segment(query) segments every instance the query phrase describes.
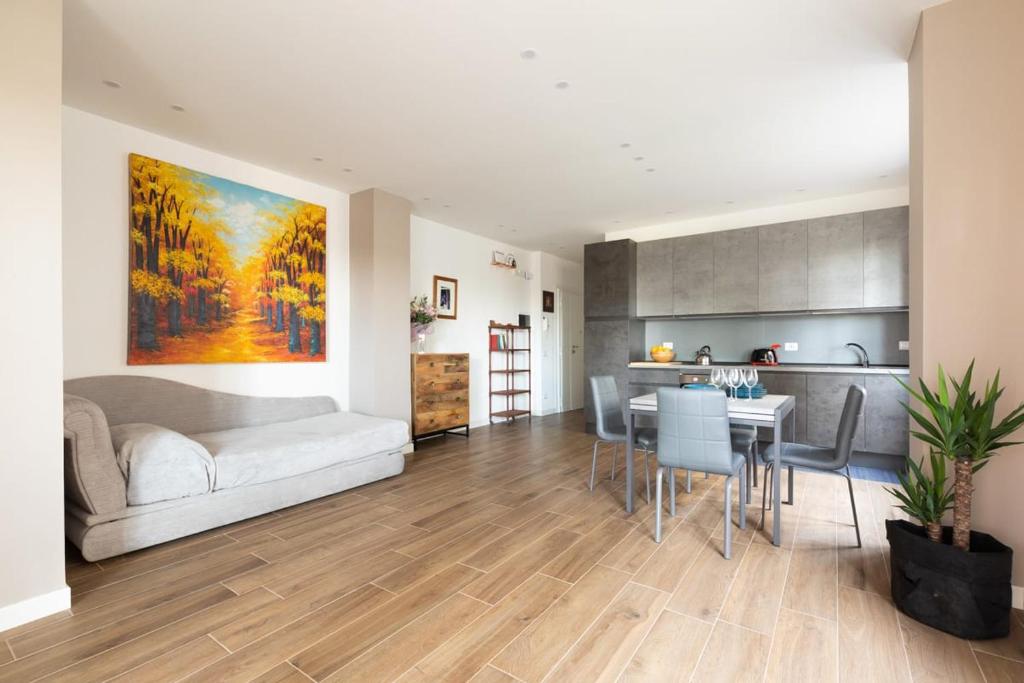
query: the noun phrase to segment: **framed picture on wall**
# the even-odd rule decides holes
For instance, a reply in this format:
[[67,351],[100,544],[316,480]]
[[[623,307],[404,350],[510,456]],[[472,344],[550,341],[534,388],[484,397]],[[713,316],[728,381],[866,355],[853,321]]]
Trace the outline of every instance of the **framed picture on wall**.
[[542,291],[542,311],[548,313],[553,313],[555,309],[555,296],[553,291]]
[[437,318],[454,320],[457,319],[458,289],[458,281],[454,278],[443,276],[435,275],[433,279],[433,303],[437,313]]

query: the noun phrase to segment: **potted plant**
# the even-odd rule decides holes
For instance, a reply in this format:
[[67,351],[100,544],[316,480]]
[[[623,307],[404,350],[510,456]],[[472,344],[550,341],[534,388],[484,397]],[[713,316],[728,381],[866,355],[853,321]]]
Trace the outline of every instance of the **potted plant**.
[[[1012,550],[988,534],[971,530],[972,477],[1003,447],[1017,444],[1007,439],[1024,424],[1024,403],[996,421],[996,406],[1003,393],[998,373],[979,395],[971,389],[974,361],[960,380],[947,379],[940,365],[934,392],[920,379],[920,392],[896,378],[923,407],[920,412],[904,402],[905,409],[919,428],[911,433],[930,448],[930,472],[924,471],[924,462],[910,462],[910,472],[900,477],[901,490],[889,490],[899,499],[901,508],[925,526],[919,526],[903,520],[886,520],[886,528],[891,551],[891,593],[896,606],[906,614],[930,626],[964,638],[979,639],[1004,637],[1010,629]],[[942,517],[952,507],[953,527],[941,526]],[[947,484],[946,461],[953,462],[953,484]]]
[[426,335],[431,333],[433,324],[437,317],[437,312],[434,306],[428,303],[427,297],[423,295],[412,299],[410,303],[410,327],[411,341],[417,342],[417,353],[424,353],[425,347]]

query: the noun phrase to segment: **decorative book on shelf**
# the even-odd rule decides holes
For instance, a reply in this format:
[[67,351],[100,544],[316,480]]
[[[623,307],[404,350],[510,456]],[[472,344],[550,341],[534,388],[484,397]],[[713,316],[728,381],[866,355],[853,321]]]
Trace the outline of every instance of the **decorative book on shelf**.
[[492,424],[496,419],[510,422],[521,416],[531,416],[531,374],[530,370],[531,332],[530,327],[507,324],[499,324],[492,321],[488,328],[489,340],[489,400],[490,420]]

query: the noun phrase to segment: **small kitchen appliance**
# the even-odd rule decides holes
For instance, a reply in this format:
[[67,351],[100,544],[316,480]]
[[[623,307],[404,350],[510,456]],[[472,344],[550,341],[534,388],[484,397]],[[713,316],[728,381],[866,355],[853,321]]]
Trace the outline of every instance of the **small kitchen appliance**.
[[697,351],[695,358],[695,364],[698,365],[707,366],[711,365],[713,361],[710,346],[704,345]]
[[780,348],[780,344],[772,344],[769,348],[764,348],[754,349],[751,355],[751,364],[756,365],[769,365],[773,366],[779,364],[777,349]]

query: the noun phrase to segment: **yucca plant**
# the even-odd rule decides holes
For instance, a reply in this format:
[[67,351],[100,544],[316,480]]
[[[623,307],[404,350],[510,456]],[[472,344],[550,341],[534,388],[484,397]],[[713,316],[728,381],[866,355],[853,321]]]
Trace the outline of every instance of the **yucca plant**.
[[898,475],[902,490],[893,488],[887,490],[901,502],[900,508],[910,516],[919,520],[925,528],[929,539],[936,542],[942,542],[942,517],[952,507],[953,493],[947,483],[945,458],[934,449],[930,453],[930,473],[923,469],[924,458],[919,463],[908,460],[909,472]]
[[996,406],[1004,391],[1000,386],[1000,375],[998,371],[992,381],[987,383],[979,398],[971,388],[974,366],[973,359],[961,380],[947,379],[940,364],[938,371],[938,381],[934,392],[920,379],[920,391],[916,391],[907,383],[897,379],[911,395],[925,407],[921,413],[906,403],[902,404],[920,429],[912,432],[914,436],[930,446],[932,452],[954,462],[954,481],[952,493],[953,523],[952,546],[967,552],[970,548],[971,514],[971,499],[973,491],[973,474],[982,468],[999,449],[1021,443],[1007,440],[1010,436],[1024,425],[1024,402],[998,421],[995,420]]

